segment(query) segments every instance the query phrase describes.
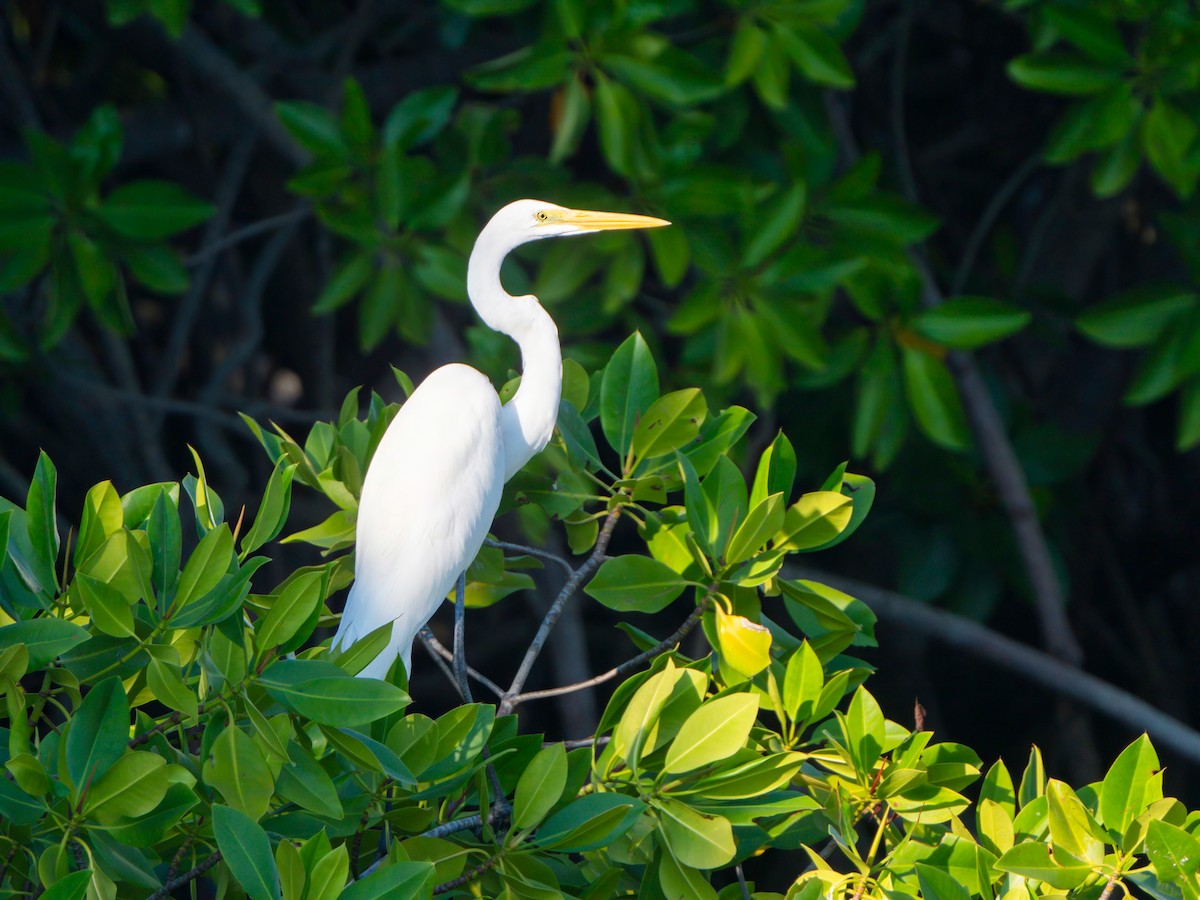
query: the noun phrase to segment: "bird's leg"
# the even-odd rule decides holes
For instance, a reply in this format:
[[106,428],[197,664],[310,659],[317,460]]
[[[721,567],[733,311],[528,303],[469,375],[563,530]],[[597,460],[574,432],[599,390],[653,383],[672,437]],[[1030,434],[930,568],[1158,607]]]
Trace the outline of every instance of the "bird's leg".
[[465,597],[466,575],[465,569],[458,577],[456,592],[454,628],[453,640],[454,668],[460,694],[465,703],[473,702],[468,679],[467,664],[465,656]]

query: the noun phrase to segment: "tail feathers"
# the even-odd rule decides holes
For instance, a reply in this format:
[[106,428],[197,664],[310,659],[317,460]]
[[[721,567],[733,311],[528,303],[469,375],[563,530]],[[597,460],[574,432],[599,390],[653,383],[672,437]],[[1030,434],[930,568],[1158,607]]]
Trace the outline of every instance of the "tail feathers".
[[[402,628],[399,618],[393,622],[392,636],[387,646],[363,670],[358,673],[358,677],[386,678],[388,671],[397,656],[401,656],[405,671],[411,673],[411,658],[413,637]],[[355,615],[343,613],[339,626],[331,642],[331,649],[343,651],[347,649],[374,629],[364,630]],[[355,610],[353,585],[346,606],[346,611]]]
[[358,677],[385,679],[390,668],[398,655],[401,657],[406,672],[412,672],[410,667],[412,642],[399,627],[399,623],[394,623],[391,639],[385,649],[362,670],[358,673]]

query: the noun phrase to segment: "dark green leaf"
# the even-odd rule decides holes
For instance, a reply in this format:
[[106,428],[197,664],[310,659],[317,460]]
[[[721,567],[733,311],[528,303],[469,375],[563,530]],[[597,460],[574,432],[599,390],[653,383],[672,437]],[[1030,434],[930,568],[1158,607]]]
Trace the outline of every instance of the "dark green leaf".
[[949,298],[943,303],[918,315],[911,322],[913,329],[923,335],[946,346],[958,349],[975,349],[1009,336],[1023,329],[1032,318],[1029,312],[986,297],[961,296]]
[[600,415],[602,429],[611,446],[623,458],[628,453],[638,421],[657,398],[659,389],[657,369],[649,348],[640,334],[635,332],[617,348],[604,371],[600,392]]
[[176,184],[157,180],[142,180],[118,187],[105,198],[98,209],[98,215],[113,229],[128,237],[153,240],[167,237],[188,229],[208,219],[213,213],[213,207]]
[[652,558],[639,555],[623,555],[606,560],[584,591],[611,609],[651,613],[660,611],[681,594],[687,584],[674,570]]
[[111,676],[89,690],[72,719],[65,743],[66,770],[78,794],[83,792],[92,781],[105,773],[124,753],[129,740],[130,712],[125,690],[119,677]]
[[252,819],[239,810],[219,804],[214,804],[212,812],[214,834],[224,862],[242,887],[253,900],[274,900],[281,896],[279,877],[271,851],[270,842],[264,830]]

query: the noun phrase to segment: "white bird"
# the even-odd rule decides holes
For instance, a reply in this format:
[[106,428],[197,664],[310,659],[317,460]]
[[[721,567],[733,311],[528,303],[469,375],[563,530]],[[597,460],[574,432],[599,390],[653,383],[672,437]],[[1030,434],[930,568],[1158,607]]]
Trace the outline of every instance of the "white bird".
[[405,402],[382,439],[366,474],[358,510],[355,578],[332,647],[345,648],[391,620],[393,627],[389,645],[359,675],[383,679],[398,654],[409,673],[413,641],[481,548],[498,507],[504,483],[547,445],[555,428],[562,384],[562,358],[556,325],[534,295],[510,296],[500,282],[501,261],[515,247],[534,240],[602,231],[659,227],[670,223],[646,216],[571,209],[527,198],[510,203],[494,215],[477,238],[468,263],[467,290],[474,309],[489,327],[513,338],[522,350],[522,380],[514,397],[503,407],[487,376],[464,364],[448,364],[431,373]]

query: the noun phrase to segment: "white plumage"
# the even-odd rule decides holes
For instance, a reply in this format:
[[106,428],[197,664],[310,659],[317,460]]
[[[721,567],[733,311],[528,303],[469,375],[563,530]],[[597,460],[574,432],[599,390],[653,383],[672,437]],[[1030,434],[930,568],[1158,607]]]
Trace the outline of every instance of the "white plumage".
[[356,576],[332,647],[345,648],[391,620],[394,624],[390,644],[359,675],[383,678],[398,654],[410,672],[413,641],[479,551],[498,507],[504,482],[544,448],[553,433],[561,390],[561,355],[556,326],[534,296],[510,297],[499,282],[500,265],[508,252],[526,241],[606,230],[653,227],[669,223],[649,217],[568,209],[537,200],[520,200],[498,211],[478,237],[468,265],[468,293],[475,309],[488,326],[515,339],[522,351],[523,383],[509,403],[502,407],[489,380],[479,372],[460,363],[443,366],[427,377],[404,404],[384,436],[366,474],[357,519]]

